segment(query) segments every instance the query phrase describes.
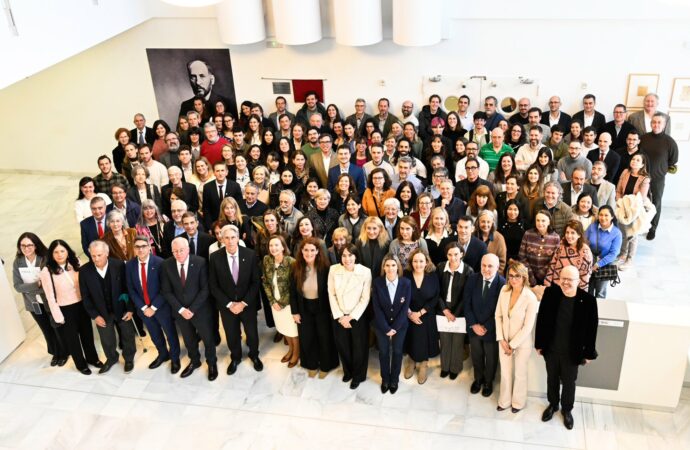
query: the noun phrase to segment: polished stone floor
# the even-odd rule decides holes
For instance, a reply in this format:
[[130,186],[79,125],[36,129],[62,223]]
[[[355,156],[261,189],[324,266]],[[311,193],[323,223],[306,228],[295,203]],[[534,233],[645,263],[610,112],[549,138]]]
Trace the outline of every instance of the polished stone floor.
[[[432,361],[433,370],[426,385],[418,386],[414,380],[405,380],[397,394],[380,395],[378,364],[372,351],[368,380],[353,392],[340,379],[342,372],[336,371],[323,380],[308,378],[304,369],[288,369],[279,361],[286,347],[271,342],[271,331],[261,328],[261,354],[267,368],[257,374],[245,360],[232,378],[224,374],[229,358],[225,344],[219,345],[219,379],[208,383],[204,367],[185,381],[173,376],[163,367],[152,371],[146,367],[155,357],[155,350],[147,338],[139,343],[134,372],[125,376],[120,365],[104,376],[78,374],[70,361],[64,368],[50,368],[41,335],[26,312],[21,316],[28,331],[27,341],[0,365],[0,449],[129,449],[226,448],[231,449],[410,448],[536,449],[545,448],[606,449],[690,449],[690,388],[683,389],[681,401],[674,413],[582,403],[575,403],[575,429],[567,432],[558,415],[549,423],[543,424],[539,418],[546,403],[543,398],[530,397],[526,409],[517,414],[496,411],[496,393],[489,399],[469,394],[470,376],[468,364],[457,381],[438,378],[438,361]],[[61,236],[79,248],[79,234],[72,207],[77,190],[74,177],[0,174],[0,196],[5,214],[0,245],[0,256],[9,263],[13,258],[17,234],[25,230],[35,231],[46,242]],[[655,242],[641,242],[636,268],[623,273],[623,284],[609,291],[609,297],[662,305],[688,304],[683,281],[690,267],[689,242],[672,238],[681,234],[690,215],[690,210],[667,208]]]

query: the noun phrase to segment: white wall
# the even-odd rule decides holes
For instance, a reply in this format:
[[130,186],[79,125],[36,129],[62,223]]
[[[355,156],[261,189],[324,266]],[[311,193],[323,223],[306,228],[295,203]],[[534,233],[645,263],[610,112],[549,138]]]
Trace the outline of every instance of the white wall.
[[[661,77],[658,91],[663,111],[667,109],[673,77],[689,77],[687,62],[689,57],[687,22],[678,20],[637,21],[633,20],[453,20],[450,25],[450,39],[430,48],[407,48],[398,46],[388,40],[373,46],[361,48],[340,47],[330,38],[308,46],[267,49],[264,43],[231,48],[237,98],[258,101],[269,111],[272,105],[271,81],[260,78],[324,78],[326,99],[350,113],[355,97],[362,96],[372,104],[381,96],[390,97],[393,111],[398,113],[402,99],[409,98],[420,104],[423,100],[423,81],[430,73],[446,76],[485,75],[492,77],[524,75],[539,80],[538,96],[532,103],[544,107],[550,94],[560,94],[566,111],[575,112],[584,92],[594,92],[599,98],[598,108],[610,118],[613,105],[624,99],[628,73],[659,73]],[[25,169],[96,172],[96,156],[109,152],[114,146],[113,131],[120,126],[131,127],[134,112],[144,112],[151,124],[157,113],[145,48],[206,48],[223,47],[219,40],[215,19],[170,19],[151,20],[12,86],[0,91],[0,115],[18,119],[0,121],[0,134],[4,141],[0,169]],[[667,201],[686,199],[684,192],[690,187],[690,178],[683,176],[682,164],[688,161],[683,152],[690,149],[689,143],[681,143],[681,173],[667,180]],[[386,85],[381,87],[378,80],[386,80]]]

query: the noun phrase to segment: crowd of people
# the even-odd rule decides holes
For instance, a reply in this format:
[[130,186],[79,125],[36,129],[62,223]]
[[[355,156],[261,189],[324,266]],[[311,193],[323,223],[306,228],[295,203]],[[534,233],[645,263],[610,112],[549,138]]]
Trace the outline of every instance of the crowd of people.
[[[626,270],[633,262],[640,233],[653,240],[659,221],[666,174],[675,172],[679,149],[669,134],[668,116],[657,110],[658,97],[647,94],[644,110],[628,115],[624,105],[617,104],[610,123],[596,109],[594,94],[583,97],[583,110],[571,116],[560,109],[560,97],[550,97],[547,112],[520,98],[517,112],[506,119],[497,109],[497,98],[486,97],[483,109],[470,114],[470,98],[461,95],[457,111],[443,111],[437,94],[414,116],[414,103],[404,100],[400,118],[391,113],[388,98],[377,101],[377,115],[368,115],[364,98],[355,100],[355,112],[345,118],[336,104],[323,105],[312,91],[295,115],[288,111],[285,97],[275,99],[276,111],[266,116],[261,105],[245,100],[238,118],[227,112],[222,101],[205,105],[202,98],[172,126],[159,119],[149,128],[142,113],[134,116],[135,129],[118,128],[112,156],[97,157],[99,174],[79,180],[75,212],[86,262],[68,242],[58,239],[46,244],[29,231],[18,237],[13,282],[45,337],[53,366],[64,366],[70,356],[81,374],[106,373],[124,357],[124,372],[133,371],[137,336],[149,334],[158,354],[148,367],[153,370],[170,361],[170,370],[186,378],[201,366],[200,341],[211,382],[218,377],[216,350],[223,332],[231,355],[226,374],[233,375],[244,358],[242,333],[254,371],[264,370],[259,354],[258,311],[262,309],[267,327],[277,329],[273,341],[288,346],[280,362],[306,369],[309,377],[324,378],[340,365],[344,380],[353,390],[366,380],[370,348],[378,349],[382,393],[398,391],[400,375],[424,385],[431,370],[429,360],[440,356],[440,377],[456,380],[469,354],[474,369],[471,393],[491,397],[500,361],[500,388],[497,409],[518,413],[527,403],[527,363],[533,348],[546,359],[549,405],[541,417],[546,422],[561,407],[566,428],[573,428],[572,410],[578,366],[596,358],[597,298],[605,298],[611,269]],[[102,362],[94,345],[93,320],[106,360]],[[188,363],[182,370],[179,334],[187,351]]]

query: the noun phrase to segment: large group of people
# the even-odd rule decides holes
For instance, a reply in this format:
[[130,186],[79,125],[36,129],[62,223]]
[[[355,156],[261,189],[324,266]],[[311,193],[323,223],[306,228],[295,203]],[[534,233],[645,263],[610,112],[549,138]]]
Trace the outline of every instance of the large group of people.
[[[497,370],[501,380],[497,409],[518,412],[526,406],[528,361],[533,348],[546,359],[549,405],[541,418],[546,422],[561,408],[566,428],[573,428],[572,410],[578,366],[596,358],[597,297],[605,299],[611,266],[623,271],[633,263],[639,233],[654,240],[660,216],[665,175],[676,170],[678,147],[668,133],[668,116],[657,110],[658,97],[648,94],[643,111],[632,114],[628,123],[625,105],[615,105],[613,122],[606,122],[590,93],[583,98],[583,110],[571,116],[560,110],[560,98],[553,96],[545,112],[521,98],[516,113],[506,119],[497,109],[497,98],[486,97],[483,109],[470,114],[470,98],[461,95],[457,111],[443,111],[437,94],[415,116],[413,102],[404,100],[400,118],[393,115],[388,98],[377,101],[377,115],[368,115],[364,98],[355,100],[355,113],[343,118],[337,105],[322,105],[311,91],[296,114],[288,112],[285,97],[276,98],[276,111],[265,117],[262,105],[245,100],[237,117],[199,101],[172,126],[159,119],[149,129],[142,113],[134,116],[135,129],[118,128],[113,154],[97,157],[99,174],[79,180],[75,212],[81,231],[82,261],[70,244],[57,238],[47,246],[29,231],[18,237],[13,282],[45,337],[53,366],[64,366],[70,356],[81,374],[106,373],[124,357],[124,372],[132,372],[137,335],[149,335],[158,352],[150,370],[169,362],[171,372],[188,378],[201,364],[200,341],[211,382],[218,376],[216,351],[223,331],[231,358],[226,373],[233,376],[246,353],[255,371],[264,370],[259,353],[258,313],[262,310],[267,327],[277,329],[273,340],[288,345],[281,362],[306,369],[309,377],[324,378],[340,365],[351,390],[367,379],[370,347],[378,350],[382,393],[397,392],[401,376],[425,384],[431,371],[429,360],[440,356],[440,377],[456,380],[469,357],[473,367],[471,393],[491,397]],[[105,359],[101,361],[95,348],[92,320],[96,326]],[[180,334],[189,360],[182,370]]]

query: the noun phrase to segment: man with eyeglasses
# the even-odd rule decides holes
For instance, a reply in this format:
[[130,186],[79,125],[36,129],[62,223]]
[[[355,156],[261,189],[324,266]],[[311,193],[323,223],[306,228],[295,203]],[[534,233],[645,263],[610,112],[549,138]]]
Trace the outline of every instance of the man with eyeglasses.
[[527,98],[521,98],[518,102],[518,112],[510,117],[508,121],[511,125],[515,124],[519,124],[526,125],[528,122],[528,112],[531,106],[531,101]]
[[355,129],[358,137],[362,134],[363,126],[364,122],[368,119],[372,117],[370,114],[366,113],[366,102],[363,98],[359,98],[355,100],[355,113],[350,115],[346,118],[345,122],[351,124]]
[[478,156],[479,150],[479,145],[475,142],[468,142],[465,147],[466,156],[456,163],[455,174],[455,181],[457,182],[467,178],[467,173],[465,167],[467,159],[474,158],[479,162],[479,169],[478,174],[480,178],[487,179],[490,171],[488,163]]
[[611,149],[617,149],[625,146],[625,142],[629,132],[636,129],[627,119],[627,109],[625,105],[621,104],[617,104],[613,110],[613,114],[614,120],[606,123],[602,128],[601,132],[608,132],[612,138]]
[[557,125],[562,126],[564,130],[569,130],[572,119],[570,115],[560,110],[561,104],[561,99],[557,96],[553,96],[549,98],[548,104],[549,110],[542,113],[541,118],[541,123],[550,127]]
[[580,280],[578,269],[573,266],[567,266],[560,271],[560,285],[553,284],[545,289],[540,304],[535,327],[535,347],[538,354],[544,357],[547,375],[547,396],[549,404],[541,416],[544,422],[551,420],[554,413],[561,409],[565,427],[570,430],[575,426],[571,411],[574,405],[578,366],[585,365],[598,356],[595,346],[598,324],[598,311],[596,299],[591,295],[578,287]]
[[148,237],[139,234],[135,239],[134,246],[136,257],[126,263],[125,272],[129,295],[136,308],[136,312],[146,327],[158,353],[157,357],[148,365],[149,369],[155,369],[161,366],[166,361],[171,361],[171,373],[176,374],[180,369],[180,346],[177,332],[170,307],[163,297],[161,292],[160,269],[164,259],[152,254]]
[[504,116],[497,111],[498,103],[498,99],[494,96],[487,96],[484,103],[485,111],[487,117],[485,127],[490,132],[494,130],[498,125],[500,121],[505,119]]
[[311,169],[319,179],[321,186],[328,186],[328,174],[330,169],[338,165],[338,161],[332,150],[332,138],[329,134],[325,134],[318,138],[319,151],[308,157],[309,165]]
[[413,115],[414,109],[414,103],[410,100],[406,100],[402,102],[401,111],[402,113],[401,120],[403,124],[408,122],[413,124],[417,127],[419,123],[418,119]]
[[410,182],[413,186],[417,194],[421,193],[424,188],[423,183],[416,176],[411,173],[412,164],[412,160],[410,156],[403,156],[398,159],[397,164],[397,171],[392,178],[392,189],[397,190],[398,186],[404,181]]
[[591,170],[592,164],[582,152],[582,144],[578,141],[571,141],[568,145],[568,154],[559,160],[557,164],[557,168],[559,172],[559,177],[561,182],[570,181],[574,169],[578,167],[584,167],[586,172],[586,178],[591,178]]
[[493,193],[493,184],[479,177],[479,163],[477,159],[473,158],[468,158],[465,164],[466,178],[456,183],[455,187],[454,196],[460,198],[466,205],[473,192],[481,185],[487,186]]

